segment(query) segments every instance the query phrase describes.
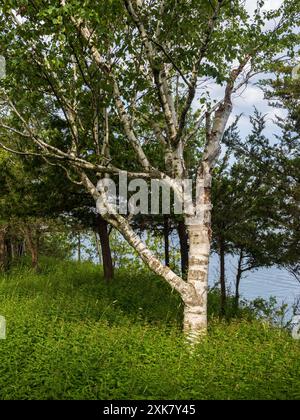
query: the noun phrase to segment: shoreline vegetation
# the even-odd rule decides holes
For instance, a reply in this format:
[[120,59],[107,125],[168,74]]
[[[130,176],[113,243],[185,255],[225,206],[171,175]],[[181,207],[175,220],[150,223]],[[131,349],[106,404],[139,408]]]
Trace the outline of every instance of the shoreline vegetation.
[[[0,314],[6,317],[7,325],[7,339],[0,341],[1,351],[0,400],[39,399],[46,400],[91,399],[195,399],[300,399],[300,342],[293,339],[289,331],[274,325],[264,319],[257,319],[263,303],[254,305],[243,306],[238,315],[227,314],[227,319],[219,319],[219,293],[216,289],[209,292],[209,334],[191,353],[181,333],[182,304],[178,295],[170,291],[163,281],[144,270],[119,269],[112,283],[106,284],[102,277],[98,266],[88,262],[59,261],[52,259],[43,259],[39,273],[35,273],[24,265],[12,268],[9,274],[0,276]],[[278,315],[278,309],[264,303],[265,315]]]

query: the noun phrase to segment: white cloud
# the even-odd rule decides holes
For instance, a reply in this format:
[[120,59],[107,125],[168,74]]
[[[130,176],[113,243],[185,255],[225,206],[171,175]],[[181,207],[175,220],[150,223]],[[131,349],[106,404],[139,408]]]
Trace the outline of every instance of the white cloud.
[[[285,117],[287,112],[282,109],[271,107],[264,96],[264,92],[254,83],[256,82],[253,78],[253,82],[246,89],[242,89],[233,96],[233,111],[228,123],[229,125],[233,123],[237,115],[242,114],[239,124],[242,137],[246,137],[251,130],[250,116],[253,115],[255,106],[259,112],[266,116],[266,127],[265,134],[272,141],[275,133],[279,134],[279,129],[275,122],[276,120],[276,116]],[[212,99],[219,100],[224,97],[224,87],[223,87],[212,82],[209,87],[210,94]]]
[[[264,97],[264,92],[255,84],[262,76],[253,79],[251,84],[246,89],[242,90],[233,96],[233,112],[229,120],[229,124],[233,123],[237,115],[243,114],[240,120],[239,125],[242,137],[247,136],[251,130],[250,116],[253,115],[255,106],[263,115],[266,115],[266,127],[265,134],[270,140],[274,139],[274,134],[279,134],[280,130],[276,123],[276,115],[285,118],[286,116],[286,111],[282,109],[271,107],[268,102]],[[210,94],[212,99],[220,100],[224,95],[224,88],[212,82],[209,87]],[[283,4],[283,0],[266,0],[263,10],[267,11],[277,9]],[[245,6],[249,14],[252,15],[257,6],[256,0],[246,0]],[[271,29],[276,25],[276,21],[267,24],[265,29]]]
[[264,134],[272,141],[275,134],[279,134],[280,130],[276,123],[276,116],[283,118],[287,117],[286,116],[286,110],[279,108],[271,107],[268,102],[264,97],[263,91],[257,86],[252,85],[247,88],[242,94],[237,97],[236,96],[233,100],[234,105],[232,121],[235,115],[243,114],[239,124],[241,132],[241,134],[243,137],[247,135],[251,129],[250,116],[253,115],[254,107],[256,107],[260,113],[266,116],[266,129]]
[[[279,8],[280,8],[284,1],[285,0],[266,0],[263,10],[269,11],[271,10],[275,10]],[[250,15],[253,15],[255,10],[257,7],[257,1],[253,0],[246,0],[246,1],[245,5],[246,9]]]
[[263,9],[268,11],[271,10],[277,9],[281,7],[284,2],[283,0],[267,0]]
[[[284,2],[284,0],[266,0],[264,5],[262,8],[263,11],[267,11],[276,10],[280,8]],[[246,9],[250,16],[251,17],[253,17],[255,9],[257,8],[257,1],[255,0],[246,0],[245,5]],[[265,24],[264,29],[267,30],[271,30],[276,27],[277,23],[278,23],[278,19],[271,21],[270,21]]]

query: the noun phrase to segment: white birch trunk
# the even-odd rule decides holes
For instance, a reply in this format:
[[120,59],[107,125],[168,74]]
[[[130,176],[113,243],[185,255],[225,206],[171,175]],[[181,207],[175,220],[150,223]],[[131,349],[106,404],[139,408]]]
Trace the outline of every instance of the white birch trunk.
[[196,293],[193,300],[189,303],[185,303],[184,314],[184,331],[188,339],[191,343],[195,343],[203,336],[207,334],[207,302],[208,280],[208,273],[210,249],[210,234],[208,226],[195,224],[188,226],[189,240],[190,249],[189,250],[189,257],[188,282],[194,289]]
[[212,170],[220,154],[221,146],[221,140],[232,109],[229,90],[224,103],[216,111],[212,127],[210,127],[210,121],[207,122],[207,134],[206,145],[202,161],[199,167],[197,177],[197,184],[196,215],[193,217],[186,217],[186,223],[188,226],[190,250],[189,251],[189,259],[188,282],[192,286],[195,291],[195,299],[189,304],[185,303],[184,316],[184,330],[189,340],[193,343],[197,342],[202,336],[207,334],[207,309],[208,287],[208,274],[212,232],[211,225],[211,212],[212,210],[211,197]]
[[207,304],[208,282],[208,275],[211,241],[211,212],[212,208],[211,201],[211,177],[209,167],[203,163],[197,177],[197,186],[196,213],[192,216],[186,216],[185,221],[188,229],[189,241],[189,260],[188,277],[187,282],[192,286],[195,291],[195,299],[190,304],[186,304],[184,312],[184,330],[189,340],[193,343],[197,342],[201,337],[207,333]]

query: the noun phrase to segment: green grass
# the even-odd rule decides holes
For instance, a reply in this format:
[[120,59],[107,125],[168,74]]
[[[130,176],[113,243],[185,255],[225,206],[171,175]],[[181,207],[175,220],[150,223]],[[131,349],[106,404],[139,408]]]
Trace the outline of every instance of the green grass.
[[113,283],[107,287],[104,283],[98,268],[89,263],[79,264],[68,262],[55,264],[51,262],[37,275],[25,269],[16,269],[8,276],[0,276],[0,314],[7,318],[7,340],[0,340],[0,399],[300,399],[300,343],[292,339],[286,331],[276,329],[258,321],[236,320],[229,323],[211,319],[208,338],[204,340],[192,355],[188,350],[181,334],[181,306],[179,298],[162,282],[148,273],[120,271]]

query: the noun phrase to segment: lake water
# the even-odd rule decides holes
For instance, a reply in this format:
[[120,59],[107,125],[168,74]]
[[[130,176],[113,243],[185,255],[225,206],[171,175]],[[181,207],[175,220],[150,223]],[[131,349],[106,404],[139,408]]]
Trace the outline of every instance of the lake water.
[[[273,267],[271,268],[259,269],[253,272],[244,273],[245,275],[242,279],[240,289],[241,297],[250,300],[261,297],[267,300],[271,297],[275,297],[280,304],[284,303],[288,304],[290,308],[300,296],[300,283],[290,274],[285,270]],[[228,286],[234,292],[234,281],[236,273],[237,262],[237,258],[229,256],[226,259],[227,268],[226,269],[226,278]],[[218,280],[219,276],[219,260],[217,255],[213,255],[211,258],[209,273],[209,283],[212,287]]]
[[[253,272],[247,272],[242,279],[240,287],[241,299],[253,300],[256,298],[260,297],[267,300],[271,297],[275,297],[280,305],[283,303],[288,304],[290,309],[292,308],[296,300],[300,298],[300,283],[290,274],[285,270],[274,267],[266,269],[259,269]],[[230,256],[226,256],[226,279],[228,288],[234,293],[235,288],[235,279],[237,263],[237,258]],[[212,286],[219,280],[219,259],[217,255],[213,254],[210,259],[209,276],[209,285]],[[171,240],[172,247],[178,250],[178,240],[176,234]],[[90,249],[92,243],[86,239],[83,242],[87,245],[87,249]],[[94,261],[98,262],[98,257],[94,257]],[[292,314],[291,310],[290,310],[288,315]],[[82,253],[84,259],[84,249]],[[120,236],[119,240],[122,240]]]

